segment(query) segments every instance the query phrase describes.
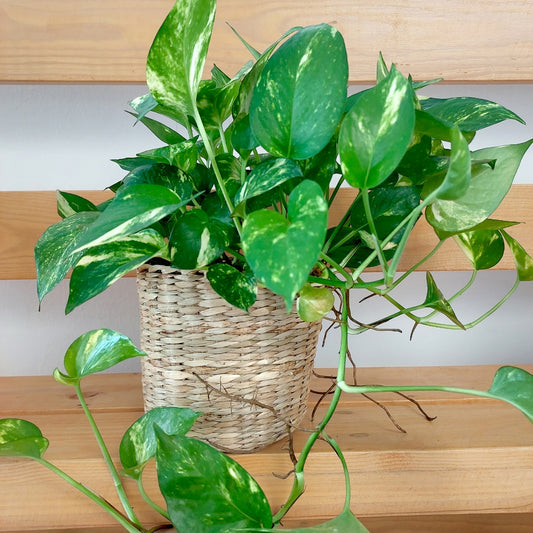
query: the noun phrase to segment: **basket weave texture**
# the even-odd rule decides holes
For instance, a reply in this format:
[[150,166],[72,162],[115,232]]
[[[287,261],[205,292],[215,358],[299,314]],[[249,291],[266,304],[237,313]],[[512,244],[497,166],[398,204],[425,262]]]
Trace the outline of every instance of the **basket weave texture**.
[[145,409],[171,405],[190,408],[203,413],[189,434],[205,441],[226,452],[245,453],[257,451],[282,438],[287,432],[287,421],[297,426],[305,414],[311,375],[321,324],[302,322],[294,311],[288,314],[282,298],[265,289],[260,289],[256,302],[247,313],[232,306],[214,292],[202,271],[179,271],[167,266],[143,265],[137,272],[141,322],[141,347],[148,355],[142,358],[142,378]]

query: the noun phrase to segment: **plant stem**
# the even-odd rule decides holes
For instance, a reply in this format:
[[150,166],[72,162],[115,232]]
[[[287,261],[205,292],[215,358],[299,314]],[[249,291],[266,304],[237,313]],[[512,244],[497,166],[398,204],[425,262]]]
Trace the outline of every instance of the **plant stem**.
[[[327,425],[331,419],[338,405],[342,392],[340,388],[336,387],[333,393],[331,401],[326,413],[321,421],[305,443],[300,454],[297,462],[294,467],[294,471],[295,477],[292,489],[286,502],[276,514],[273,518],[274,523],[278,523],[301,495],[304,490],[304,467],[308,456],[313,446],[324,431]],[[340,324],[341,336],[339,354],[338,377],[344,382],[344,376],[347,352],[348,330],[348,307],[346,303],[348,292],[345,287],[341,291],[341,320]]]
[[117,509],[107,501],[87,487],[74,479],[62,470],[46,460],[41,458],[33,458],[38,462],[53,472],[93,501],[119,522],[128,532],[135,533],[143,532],[146,530],[140,525],[135,524],[131,521]]
[[170,521],[170,517],[167,511],[165,510],[151,499],[146,492],[142,480],[142,476],[137,477],[137,483],[139,492],[142,497],[146,502],[149,505],[166,519]]
[[[232,201],[225,186],[220,170],[216,161],[216,157],[214,149],[208,136],[199,113],[196,107],[194,107],[194,116],[198,130],[204,142],[204,145],[212,165],[215,176],[217,182],[217,186],[223,197],[230,214],[233,214],[234,208]],[[234,217],[233,220],[240,236],[242,232],[242,227],[238,218]]]
[[141,527],[141,525],[135,514],[131,505],[127,497],[120,477],[111,457],[104,440],[94,419],[86,403],[81,390],[80,381],[78,381],[75,386],[76,392],[82,408],[90,424],[97,441],[114,483],[117,494],[126,514],[131,522]]

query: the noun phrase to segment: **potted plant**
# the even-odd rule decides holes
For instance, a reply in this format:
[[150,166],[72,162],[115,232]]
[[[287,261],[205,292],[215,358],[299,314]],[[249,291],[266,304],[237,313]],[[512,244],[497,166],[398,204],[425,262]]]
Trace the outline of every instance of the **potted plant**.
[[[35,247],[40,300],[72,269],[67,312],[94,296],[131,269],[140,268],[141,277],[151,270],[177,270],[183,286],[193,285],[203,271],[212,289],[234,307],[252,311],[258,285],[281,297],[285,312],[295,306],[302,320],[319,323],[330,311],[341,333],[338,372],[328,414],[313,432],[296,465],[294,488],[287,503],[274,518],[276,524],[303,491],[303,467],[314,442],[322,436],[343,392],[363,393],[382,389],[348,385],[346,378],[348,336],[380,328],[398,316],[408,316],[414,324],[467,330],[480,320],[463,325],[451,303],[467,292],[479,270],[491,268],[501,260],[506,243],[516,261],[517,283],[481,317],[492,314],[523,281],[533,279],[533,260],[506,229],[516,223],[489,218],[509,190],[522,157],[533,141],[472,151],[468,145],[477,131],[507,119],[522,121],[512,111],[492,102],[473,98],[425,99],[422,88],[436,81],[415,82],[379,57],[376,86],[348,97],[346,49],[340,32],[325,24],[291,30],[261,54],[245,42],[254,59],[231,78],[215,66],[210,80],[201,80],[215,13],[215,0],[178,0],[155,37],[147,59],[147,81],[150,93],[131,102],[133,112],[165,145],[116,162],[129,174],[111,188],[115,197],[99,207],[76,195],[58,193],[58,208],[64,219],[47,230]],[[453,296],[446,298],[429,272],[418,305],[404,306],[393,291],[449,239],[454,239],[472,263],[473,279]],[[498,373],[489,394],[505,399],[530,413],[531,387],[529,373],[507,368]],[[434,228],[439,242],[431,252],[401,273],[397,269],[411,231],[422,217]],[[358,320],[350,306],[349,294],[357,290],[381,297],[390,303],[393,311],[369,323]],[[217,396],[268,411],[286,427],[297,423],[298,417],[286,416],[275,405],[227,392],[224,382],[217,385],[197,375],[202,386]],[[338,224],[328,228],[328,212],[342,185],[354,188],[358,193]],[[354,519],[347,508],[339,520],[349,529]],[[369,268],[379,271],[378,279],[365,276]],[[333,440],[327,439],[342,459],[342,454]]]

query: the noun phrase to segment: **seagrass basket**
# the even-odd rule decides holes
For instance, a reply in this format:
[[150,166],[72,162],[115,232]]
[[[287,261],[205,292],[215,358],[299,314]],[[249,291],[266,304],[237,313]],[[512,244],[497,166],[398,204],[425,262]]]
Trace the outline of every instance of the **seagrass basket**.
[[203,440],[224,451],[242,453],[257,451],[287,435],[287,424],[299,425],[305,413],[310,380],[321,324],[302,322],[295,312],[287,314],[283,299],[264,288],[260,290],[256,302],[247,313],[232,306],[214,292],[202,271],[181,270],[165,266],[146,265],[137,270],[141,323],[141,347],[148,355],[142,358],[142,378],[145,409],[170,405],[187,407],[202,413],[189,434]]

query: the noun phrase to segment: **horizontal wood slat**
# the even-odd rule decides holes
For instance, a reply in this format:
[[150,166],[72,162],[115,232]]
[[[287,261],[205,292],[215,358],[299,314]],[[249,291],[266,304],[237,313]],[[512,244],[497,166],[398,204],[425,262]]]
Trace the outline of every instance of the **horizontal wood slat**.
[[[442,77],[449,81],[533,81],[533,0],[475,0],[468,2],[461,0],[391,0],[387,2],[369,2],[365,0],[294,0],[290,2],[255,0],[219,0],[217,18],[207,68],[215,63],[232,75],[250,56],[225,22],[231,23],[256,49],[263,50],[290,27],[327,22],[336,26],[345,37],[350,63],[351,82],[366,82],[374,80],[377,55],[381,50],[388,62],[394,61],[405,74],[411,73],[416,80]],[[143,82],[146,56],[152,40],[165,15],[173,4],[173,0],[92,0],[88,2],[73,2],[69,0],[2,0],[0,4],[0,33],[2,37],[2,49],[0,53],[0,81],[21,82]]]
[[[36,275],[33,252],[34,245],[45,229],[50,225],[59,220],[56,210],[55,191],[0,191],[0,279],[34,279]],[[522,223],[509,229],[509,233],[518,239],[529,253],[533,253],[533,184],[525,185],[521,184],[512,186],[511,191],[493,217],[505,220],[514,220]],[[414,264],[430,251],[437,242],[434,232],[423,219],[415,229],[407,247],[404,258],[400,265],[400,270]],[[470,268],[469,263],[457,246],[451,241],[444,244],[440,251],[425,264],[424,269],[437,271],[466,270]],[[338,221],[353,200],[354,190],[346,188],[341,190],[332,208],[331,223]],[[110,197],[109,191],[76,191],[97,203]],[[513,269],[514,265],[512,257],[508,253],[496,268],[501,269]]]
[[[328,434],[337,440],[345,455],[352,477],[352,508],[375,533],[403,533],[415,531],[481,533],[525,533],[533,525],[533,431],[530,421],[511,406],[493,400],[420,392],[413,395],[437,419],[429,424],[407,400],[392,396],[378,397],[407,432],[403,434],[395,429],[383,411],[363,398],[346,395],[328,429]],[[117,504],[97,446],[71,388],[56,384],[51,377],[0,378],[0,417],[13,416],[29,419],[38,425],[51,442],[46,458]],[[41,466],[25,460],[0,458],[0,517],[0,532],[33,530],[78,531],[111,532],[114,523],[93,504]],[[84,385],[85,394],[115,459],[121,434],[143,412],[139,374],[108,374],[88,377]],[[296,526],[327,519],[340,511],[344,496],[342,472],[338,459],[325,443],[318,442],[308,462],[305,494],[290,513],[285,525]],[[473,367],[361,368],[357,376],[360,383],[402,384],[413,383],[453,384],[466,387],[487,389],[496,366]],[[283,502],[290,487],[291,479],[282,480],[272,475],[288,472],[292,467],[283,440],[259,453],[235,457],[258,479],[275,509]],[[135,495],[133,501],[141,519],[157,522],[157,518]],[[150,495],[158,495],[154,471],[149,470],[144,484]],[[295,450],[300,450],[306,437],[304,433],[295,433]],[[314,378],[313,389],[325,390],[329,383]],[[127,482],[127,492],[136,495],[134,483]],[[318,397],[314,395],[309,401],[312,406]],[[69,445],[75,437],[77,446]],[[325,375],[333,371],[321,369]],[[319,408],[319,417],[326,406]]]

